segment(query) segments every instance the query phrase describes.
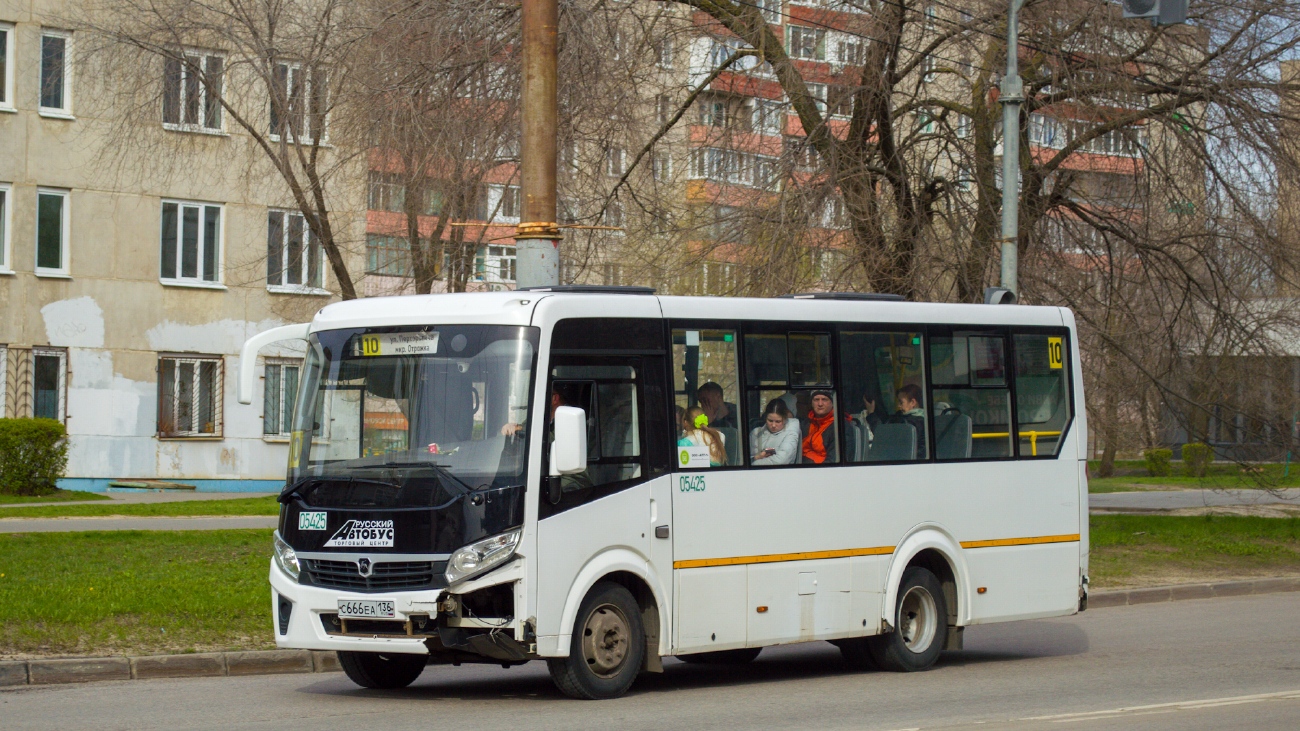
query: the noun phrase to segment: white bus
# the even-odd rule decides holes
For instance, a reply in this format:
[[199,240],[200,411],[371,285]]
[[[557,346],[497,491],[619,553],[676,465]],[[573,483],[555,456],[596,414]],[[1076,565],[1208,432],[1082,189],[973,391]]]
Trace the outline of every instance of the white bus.
[[1071,614],[1086,608],[1088,543],[1085,414],[1073,315],[1063,308],[915,303],[871,295],[818,295],[767,299],[662,297],[638,288],[558,287],[540,290],[362,299],[328,305],[309,324],[281,327],[248,340],[241,360],[240,399],[251,401],[258,349],[279,339],[308,340],[270,579],[278,646],[336,651],[349,678],[367,688],[398,688],[413,682],[428,664],[494,663],[508,666],[543,658],[561,691],[580,698],[610,698],[624,693],[640,672],[660,672],[665,655],[703,663],[747,663],[769,645],[830,640],[850,663],[899,671],[926,670],[944,649],[960,649],[965,626]]

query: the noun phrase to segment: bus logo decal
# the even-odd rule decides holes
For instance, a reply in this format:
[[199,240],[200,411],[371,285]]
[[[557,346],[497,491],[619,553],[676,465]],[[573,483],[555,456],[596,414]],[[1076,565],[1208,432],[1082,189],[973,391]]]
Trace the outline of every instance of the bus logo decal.
[[392,520],[354,520],[348,521],[325,543],[323,547],[392,547],[394,536],[394,524]]

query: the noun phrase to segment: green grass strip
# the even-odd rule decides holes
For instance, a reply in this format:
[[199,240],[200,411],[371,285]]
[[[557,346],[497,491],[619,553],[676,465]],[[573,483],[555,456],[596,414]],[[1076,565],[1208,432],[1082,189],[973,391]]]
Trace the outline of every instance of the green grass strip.
[[209,500],[197,500],[159,503],[113,504],[73,504],[7,508],[0,510],[0,518],[100,517],[107,516],[149,517],[200,516],[274,516],[279,514],[279,504],[275,495],[262,497]]
[[106,655],[260,648],[273,646],[270,591],[267,578],[271,548],[271,530],[223,530],[171,532],[137,531],[27,534],[0,534],[0,655],[29,654]]

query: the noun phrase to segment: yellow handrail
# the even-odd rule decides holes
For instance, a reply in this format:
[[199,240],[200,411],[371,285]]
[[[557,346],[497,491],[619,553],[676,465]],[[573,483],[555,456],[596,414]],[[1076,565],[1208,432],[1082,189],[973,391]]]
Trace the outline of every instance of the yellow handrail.
[[[1018,435],[1022,438],[1029,437],[1031,444],[1031,456],[1037,456],[1037,437],[1046,437],[1059,436],[1063,433],[1060,431],[1021,431]],[[1010,432],[988,432],[984,433],[974,433],[971,435],[973,439],[986,438],[1006,438],[1010,436]]]

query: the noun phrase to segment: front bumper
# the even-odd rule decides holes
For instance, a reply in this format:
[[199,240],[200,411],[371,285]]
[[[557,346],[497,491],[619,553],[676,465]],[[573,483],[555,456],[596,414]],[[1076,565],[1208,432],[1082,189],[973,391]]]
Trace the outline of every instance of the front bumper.
[[[373,600],[382,599],[395,601],[395,620],[404,622],[413,615],[435,618],[438,613],[438,604],[447,589],[388,592],[382,594],[345,592],[335,589],[301,585],[285,575],[272,558],[269,578],[273,590],[271,601],[274,620],[273,627],[277,646],[283,648],[320,650],[428,654],[424,637],[403,637],[381,636],[364,637],[327,634],[321,615],[337,613],[339,599]],[[293,603],[285,633],[280,632],[279,596]]]

